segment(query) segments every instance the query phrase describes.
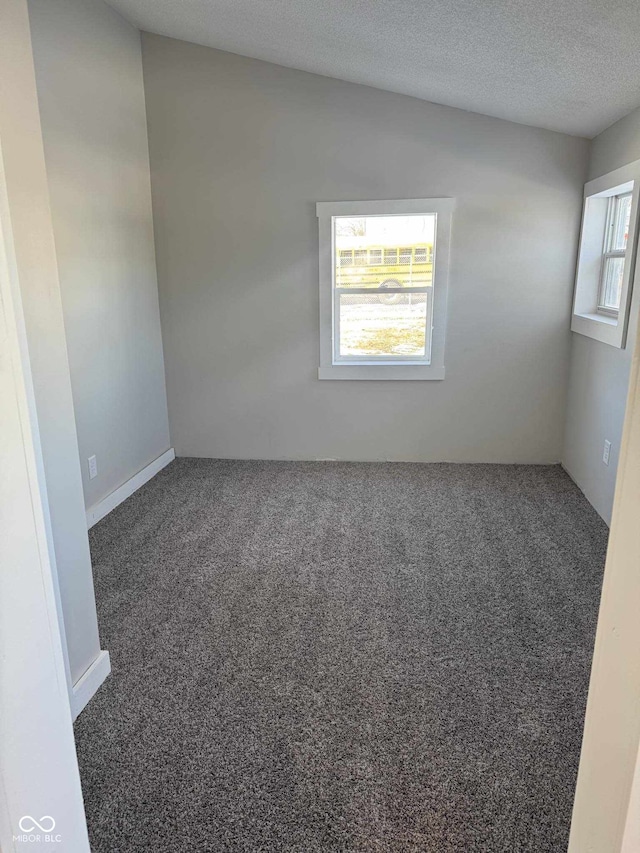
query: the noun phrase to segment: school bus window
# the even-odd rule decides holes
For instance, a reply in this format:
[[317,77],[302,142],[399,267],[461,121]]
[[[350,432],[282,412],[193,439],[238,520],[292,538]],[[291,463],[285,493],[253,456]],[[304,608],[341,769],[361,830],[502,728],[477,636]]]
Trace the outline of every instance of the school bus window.
[[342,250],[344,251],[340,251],[339,260],[340,258],[340,266],[344,267],[345,266],[351,266],[353,263],[353,256],[352,251]]
[[382,250],[377,249],[375,250],[370,250],[370,264],[375,265],[382,265]]
[[354,250],[354,264],[357,266],[364,266],[367,262],[367,250]]
[[416,248],[414,253],[415,263],[427,263],[427,248]]
[[408,248],[400,248],[399,253],[400,257],[399,258],[399,263],[402,265],[409,265],[411,262],[411,257],[412,251],[410,247]]
[[397,264],[397,249],[384,249],[384,264]]

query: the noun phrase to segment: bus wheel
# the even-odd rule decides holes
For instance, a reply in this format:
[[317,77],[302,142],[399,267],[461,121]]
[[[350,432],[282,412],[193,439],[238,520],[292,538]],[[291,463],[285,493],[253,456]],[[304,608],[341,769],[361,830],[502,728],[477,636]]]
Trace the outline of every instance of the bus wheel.
[[[403,299],[403,294],[397,293],[379,293],[378,298],[380,303],[390,305],[399,303]],[[382,282],[379,286],[379,290],[382,291],[393,288],[401,288],[402,284],[399,280],[389,279]]]

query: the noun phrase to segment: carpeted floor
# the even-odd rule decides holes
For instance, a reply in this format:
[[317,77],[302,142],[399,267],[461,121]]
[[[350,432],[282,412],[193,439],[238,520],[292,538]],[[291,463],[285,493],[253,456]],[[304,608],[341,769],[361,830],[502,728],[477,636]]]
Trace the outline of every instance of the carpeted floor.
[[566,850],[608,528],[559,467],[532,466],[253,462],[179,459],[90,531],[103,647],[111,652],[113,674],[76,722],[77,744],[94,853],[234,851],[426,851],[430,853],[547,853]]

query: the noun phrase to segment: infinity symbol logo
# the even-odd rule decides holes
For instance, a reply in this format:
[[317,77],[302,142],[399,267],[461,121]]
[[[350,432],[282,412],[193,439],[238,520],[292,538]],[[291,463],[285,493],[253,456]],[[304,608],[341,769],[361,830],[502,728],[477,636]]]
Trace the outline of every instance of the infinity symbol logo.
[[19,826],[22,832],[31,833],[36,828],[45,833],[49,833],[53,831],[55,827],[55,820],[50,816],[42,816],[39,821],[29,815],[24,815],[19,822]]

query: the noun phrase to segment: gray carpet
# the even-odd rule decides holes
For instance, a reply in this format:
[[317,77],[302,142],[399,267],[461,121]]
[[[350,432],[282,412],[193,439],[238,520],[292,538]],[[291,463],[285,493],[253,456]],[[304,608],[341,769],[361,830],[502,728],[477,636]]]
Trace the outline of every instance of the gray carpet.
[[419,851],[455,853],[566,850],[608,528],[558,466],[291,463],[179,459],[90,531],[102,641],[111,654],[113,673],[75,725],[93,851],[162,851]]

